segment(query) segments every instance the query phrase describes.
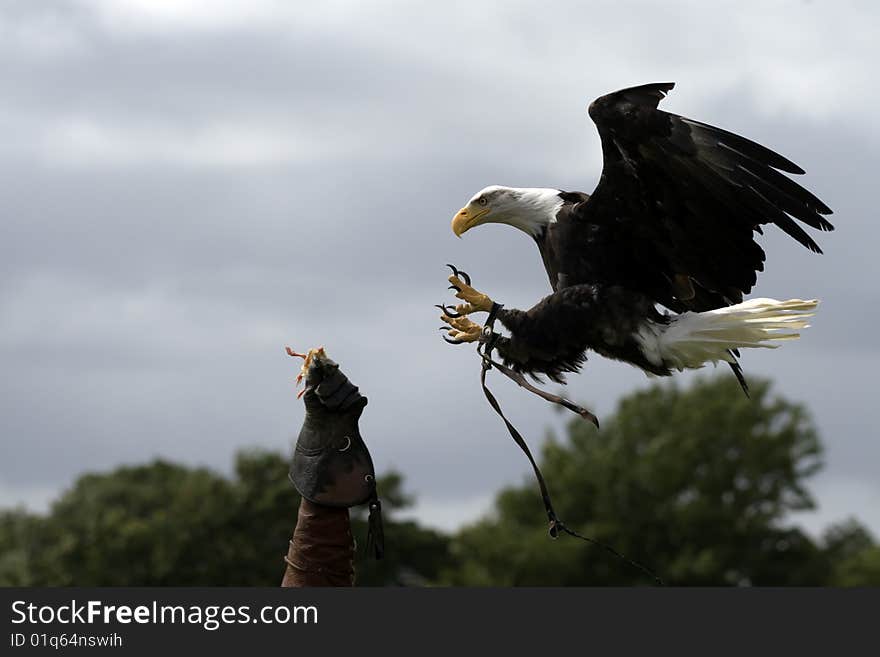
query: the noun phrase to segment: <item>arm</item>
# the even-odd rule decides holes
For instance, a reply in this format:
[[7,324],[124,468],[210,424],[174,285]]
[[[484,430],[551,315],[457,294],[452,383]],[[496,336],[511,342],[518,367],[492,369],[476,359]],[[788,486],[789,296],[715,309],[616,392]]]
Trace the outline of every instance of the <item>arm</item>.
[[350,527],[349,512],[347,508],[336,508],[318,505],[303,498],[300,504],[296,526],[287,554],[284,559],[287,565],[283,577],[281,587],[354,586],[354,543]]
[[359,431],[358,422],[367,400],[330,359],[321,347],[302,355],[288,349],[288,355],[305,358],[298,381],[306,381],[303,393],[306,413],[294,452],[289,476],[301,497],[297,523],[285,560],[287,565],[282,582],[282,587],[323,586],[352,586],[354,582],[354,549],[348,507],[368,504],[370,509],[367,544],[373,548],[376,558],[381,558],[383,547],[380,508],[372,459]]

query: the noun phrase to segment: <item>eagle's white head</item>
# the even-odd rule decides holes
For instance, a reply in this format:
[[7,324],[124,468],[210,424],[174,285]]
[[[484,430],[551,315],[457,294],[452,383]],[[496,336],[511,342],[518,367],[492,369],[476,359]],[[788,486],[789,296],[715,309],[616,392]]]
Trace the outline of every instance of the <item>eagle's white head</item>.
[[514,188],[499,186],[489,186],[474,195],[467,205],[456,214],[452,221],[452,230],[459,237],[468,230],[476,226],[488,223],[499,223],[511,225],[533,236],[539,235],[549,225],[555,222],[557,213],[563,202],[560,190],[547,188]]

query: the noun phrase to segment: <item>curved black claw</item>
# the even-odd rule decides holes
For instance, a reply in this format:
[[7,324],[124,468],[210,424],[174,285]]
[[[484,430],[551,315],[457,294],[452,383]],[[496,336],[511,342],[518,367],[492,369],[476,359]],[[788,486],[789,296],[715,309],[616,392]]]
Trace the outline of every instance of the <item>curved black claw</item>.
[[435,304],[435,307],[439,308],[447,317],[453,318],[457,318],[462,316],[461,314],[456,312],[454,307],[450,306]]
[[471,284],[471,279],[469,275],[465,272],[457,269],[454,265],[450,264],[445,265],[450,268],[455,276],[459,277],[464,280],[464,281],[469,287]]
[[[441,336],[447,343],[456,345],[465,343],[464,341],[459,339],[451,339],[446,336]],[[448,331],[452,330],[452,327],[448,326],[444,326],[437,329],[443,331]]]

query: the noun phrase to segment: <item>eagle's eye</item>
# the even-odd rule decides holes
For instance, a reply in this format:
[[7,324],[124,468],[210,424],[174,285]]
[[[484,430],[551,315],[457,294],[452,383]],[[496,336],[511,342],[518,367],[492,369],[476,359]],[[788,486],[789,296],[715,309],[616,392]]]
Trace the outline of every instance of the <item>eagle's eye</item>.
[[483,206],[487,205],[488,200],[487,199],[484,195],[483,197],[481,197],[476,201],[480,204],[479,205]]

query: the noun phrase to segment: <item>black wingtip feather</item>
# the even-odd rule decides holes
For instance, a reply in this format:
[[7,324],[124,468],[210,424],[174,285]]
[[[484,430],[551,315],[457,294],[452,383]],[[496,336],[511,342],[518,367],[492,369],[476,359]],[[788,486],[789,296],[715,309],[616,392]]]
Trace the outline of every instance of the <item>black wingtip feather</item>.
[[818,225],[816,227],[820,230],[828,232],[835,230],[835,228],[833,224],[822,216],[820,215],[829,215],[833,213],[829,210],[828,212],[820,212],[818,209],[817,212],[820,216],[817,222]]
[[641,99],[647,104],[651,104],[655,107],[666,95],[675,86],[675,82],[661,82],[659,83],[650,83],[627,88],[608,94],[602,97],[609,99],[615,98],[619,99],[624,98],[632,102]]
[[[782,171],[796,175],[801,175],[805,173],[803,169],[783,156],[757,143],[730,132],[704,124],[698,124],[718,134],[719,145],[747,158],[760,162]],[[690,123],[697,123],[687,118]]]
[[656,109],[660,102],[675,85],[674,81],[662,83],[651,83],[622,89],[600,97],[594,100],[588,107],[588,113],[597,124],[603,115],[621,109],[621,106],[634,105],[648,107]]
[[741,156],[770,166],[774,168],[791,174],[800,175],[806,173],[801,167],[778,153],[764,146],[744,137],[715,126],[684,117],[676,117],[693,128],[700,129],[711,135],[721,147],[729,149]]
[[[632,216],[655,219],[658,229],[647,229],[645,235],[660,242],[667,239],[688,263],[688,275],[699,284],[734,303],[755,284],[757,271],[763,270],[764,255],[751,231],[761,233],[761,224],[774,224],[815,254],[823,251],[803,228],[831,231],[834,227],[824,216],[832,211],[813,194],[785,174],[804,175],[804,169],[773,150],[727,130],[658,109],[659,103],[675,85],[670,82],[629,87],[598,98],[590,106],[590,115],[600,131],[604,159],[602,177],[589,202],[578,212],[579,216],[590,216],[595,224],[619,215],[622,204]],[[658,249],[658,264],[677,272],[666,252]],[[625,192],[639,190],[631,200]],[[661,289],[656,298],[665,298]]]

